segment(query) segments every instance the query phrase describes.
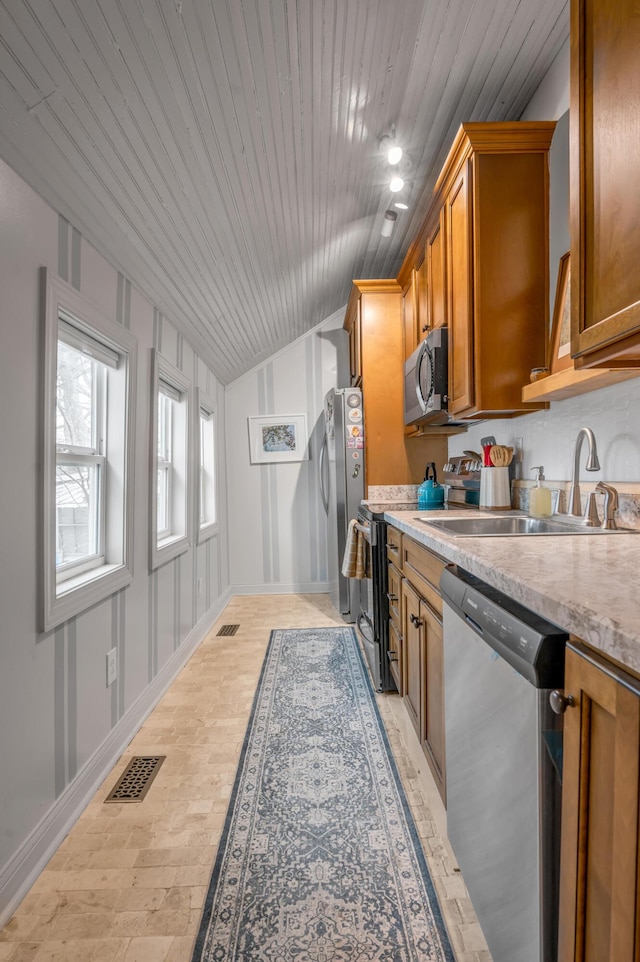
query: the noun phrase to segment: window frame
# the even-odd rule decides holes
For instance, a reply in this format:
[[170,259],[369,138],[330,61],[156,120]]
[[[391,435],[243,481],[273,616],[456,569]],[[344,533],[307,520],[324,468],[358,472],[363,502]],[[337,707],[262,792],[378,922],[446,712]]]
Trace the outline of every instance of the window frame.
[[[198,544],[203,543],[219,532],[218,501],[218,428],[215,400],[198,387],[195,407],[196,421],[194,431],[196,441],[195,446],[196,450],[194,462],[196,475],[195,514]],[[213,463],[212,474],[212,494],[214,521],[201,521],[202,503],[202,485],[203,457],[201,434],[201,415],[203,411],[207,414],[212,426],[211,455]]]
[[[90,356],[91,362],[101,366],[95,368],[92,383],[92,444],[88,446],[58,444],[56,439],[56,486],[57,482],[57,469],[62,465],[93,468],[97,469],[97,503],[93,506],[91,523],[95,530],[96,551],[79,561],[56,565],[56,582],[57,588],[68,579],[105,564],[106,520],[107,426],[107,413],[108,409],[107,392],[108,374],[102,356]],[[73,328],[73,324],[59,315],[57,344],[58,358],[60,342],[65,343],[67,347],[84,355],[79,338],[70,337],[66,329]],[[58,364],[56,362],[56,389]],[[56,554],[58,545],[56,536]]]
[[[43,414],[41,480],[41,536],[40,553],[41,581],[39,621],[43,632],[52,629],[131,583],[133,576],[133,518],[136,384],[137,374],[137,340],[131,333],[104,314],[73,287],[44,268],[41,272],[44,310],[43,365]],[[100,360],[100,349],[118,359],[117,367],[108,365],[105,377],[105,432],[114,436],[112,449],[103,452],[105,458],[101,481],[104,493],[104,526],[100,556],[59,574],[56,567],[56,471],[59,457],[56,427],[58,343],[63,325],[72,327],[85,347],[84,352],[92,356],[92,345],[96,348],[95,359]],[[68,445],[68,455],[60,453],[61,459],[91,462],[102,455],[86,455]]]
[[[188,550],[192,545],[191,527],[193,504],[191,476],[192,429],[191,424],[192,382],[185,374],[171,364],[156,350],[152,348],[150,457],[149,498],[149,568],[154,570]],[[159,460],[158,451],[159,399],[162,387],[177,406],[172,409],[171,439],[170,508],[171,529],[168,534],[164,531],[159,539],[157,529]]]

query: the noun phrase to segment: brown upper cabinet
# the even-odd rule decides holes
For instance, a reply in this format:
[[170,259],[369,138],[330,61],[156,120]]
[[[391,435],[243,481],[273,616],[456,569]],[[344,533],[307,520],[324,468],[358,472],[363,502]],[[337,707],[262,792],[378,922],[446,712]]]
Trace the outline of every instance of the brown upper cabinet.
[[362,338],[361,305],[359,298],[355,304],[351,326],[349,330],[350,364],[350,382],[351,386],[360,386],[362,381]]
[[417,272],[414,268],[410,274],[408,283],[402,293],[402,308],[404,339],[404,354],[405,360],[410,356],[417,346],[419,339],[418,327],[419,323],[418,284]]
[[572,353],[576,359],[576,366],[640,367],[640,273],[638,269],[638,251],[640,243],[640,186],[639,182],[640,126],[637,119],[640,102],[640,73],[638,55],[640,44],[640,18],[634,0],[571,0],[570,180]]
[[354,280],[343,327],[350,333],[351,385],[360,385],[362,390],[365,432],[365,470],[366,486],[419,484],[424,476],[424,466],[427,461],[435,461],[440,468],[445,461],[447,453],[446,431],[434,436],[416,438],[406,441],[404,420],[403,333],[403,302],[402,289],[395,278]]
[[464,123],[455,139],[435,188],[442,200],[440,225],[431,254],[434,265],[441,250],[437,271],[447,293],[440,311],[446,310],[450,344],[449,385],[449,410],[454,416],[468,419],[516,415],[542,406],[522,403],[522,384],[529,380],[530,369],[545,364],[548,316],[548,153],[555,122]]
[[417,267],[411,268],[408,278],[405,282],[403,293],[403,311],[405,359],[409,357],[432,328],[443,327],[446,323],[445,255],[444,238],[444,211],[435,211],[435,218],[427,227],[423,258]]
[[427,329],[443,327],[447,324],[446,299],[446,280],[444,208],[438,211],[437,219],[428,232],[426,248],[427,279],[426,284],[427,318],[426,327],[422,329],[426,333]]

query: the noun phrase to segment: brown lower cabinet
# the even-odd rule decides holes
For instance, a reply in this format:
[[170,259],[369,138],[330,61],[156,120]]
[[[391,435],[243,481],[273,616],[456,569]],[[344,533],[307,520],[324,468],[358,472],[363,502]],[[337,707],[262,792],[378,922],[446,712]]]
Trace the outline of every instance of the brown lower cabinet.
[[570,699],[564,717],[563,788],[559,936],[558,962],[638,962],[640,958],[640,934],[637,925],[640,890],[639,827],[640,681],[581,643],[573,640],[567,649],[564,697]]
[[[406,575],[416,564],[416,551],[430,556],[428,571],[435,556],[403,536],[404,576],[401,584],[403,657],[403,687],[404,703],[409,717],[417,734],[441,797],[446,801],[445,770],[443,643],[441,611],[437,610],[440,599],[432,585],[429,590],[430,600],[426,600]],[[407,555],[412,559],[413,565],[406,564]],[[437,564],[441,567],[443,563],[437,558]]]

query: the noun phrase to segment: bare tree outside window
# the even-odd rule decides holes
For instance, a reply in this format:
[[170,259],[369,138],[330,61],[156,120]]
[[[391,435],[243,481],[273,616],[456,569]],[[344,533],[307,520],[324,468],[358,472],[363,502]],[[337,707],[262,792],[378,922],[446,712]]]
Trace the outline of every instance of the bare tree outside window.
[[62,341],[59,341],[56,386],[56,567],[78,563],[98,554],[101,457],[100,392],[104,374],[103,365]]

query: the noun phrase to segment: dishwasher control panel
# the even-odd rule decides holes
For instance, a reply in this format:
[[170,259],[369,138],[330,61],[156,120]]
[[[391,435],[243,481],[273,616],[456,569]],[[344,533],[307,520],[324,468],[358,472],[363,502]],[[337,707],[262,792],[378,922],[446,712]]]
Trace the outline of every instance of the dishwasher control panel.
[[526,608],[518,602],[470,573],[454,565],[450,565],[442,571],[440,586],[444,602],[492,648],[532,684],[539,688],[562,687],[564,676],[564,648],[569,636],[567,632]]

